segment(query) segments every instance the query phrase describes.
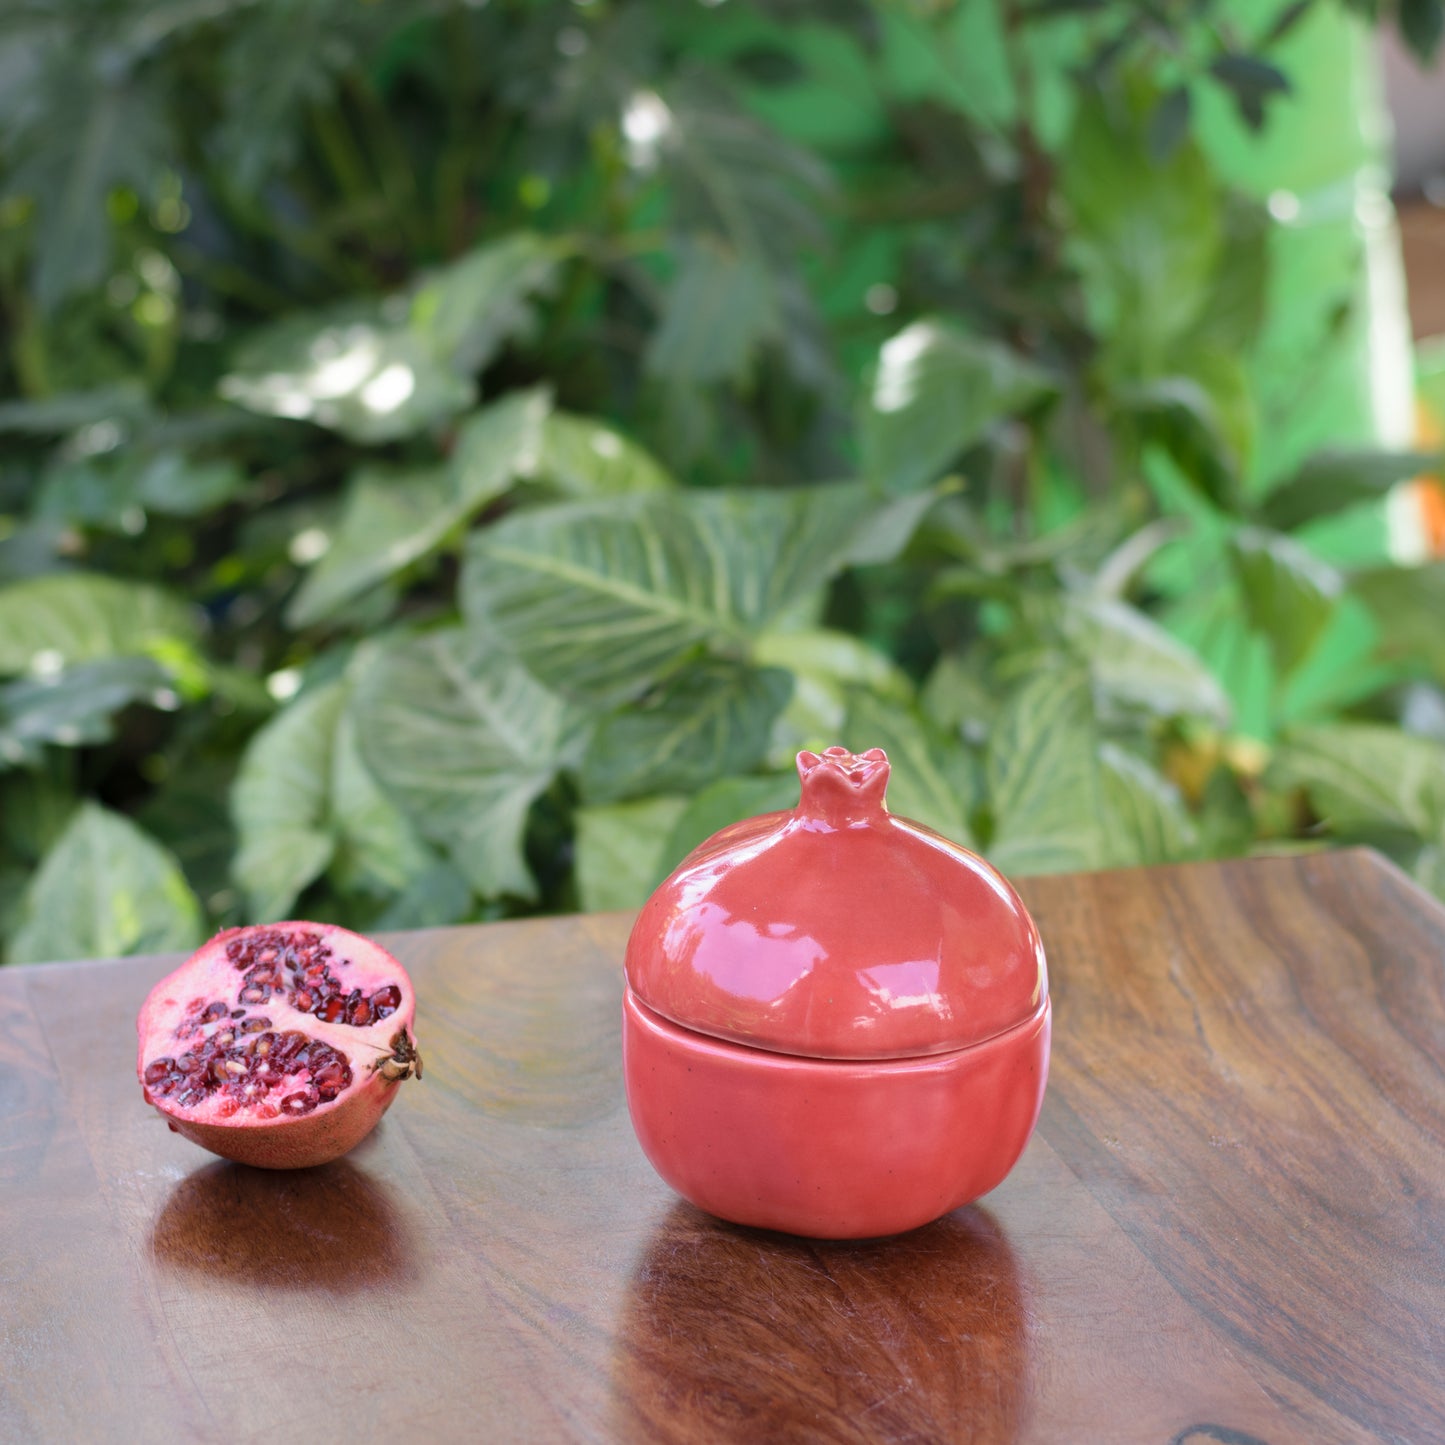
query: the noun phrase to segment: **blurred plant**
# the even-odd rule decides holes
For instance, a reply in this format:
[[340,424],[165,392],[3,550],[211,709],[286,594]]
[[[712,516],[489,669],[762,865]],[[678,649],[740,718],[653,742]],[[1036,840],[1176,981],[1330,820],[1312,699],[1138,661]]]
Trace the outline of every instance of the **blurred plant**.
[[[15,961],[188,946],[210,925],[296,913],[377,929],[636,902],[686,848],[728,820],[791,801],[790,756],[801,745],[883,745],[897,761],[891,804],[1023,872],[1373,841],[1445,893],[1445,567],[1329,566],[1311,530],[1421,470],[1421,458],[1331,453],[1278,478],[1253,472],[1254,403],[1247,374],[1269,293],[1269,214],[1226,186],[1191,130],[1197,95],[1215,88],[1257,129],[1291,89],[1273,51],[1313,9],[1297,2],[1242,31],[1219,4],[1037,0],[966,8],[737,0],[725,12],[628,0],[392,3],[21,0],[0,19],[0,386],[0,839],[0,930]],[[1178,603],[1204,590],[1232,600],[1267,646],[1274,679],[1268,737],[1243,736],[1215,669],[1178,637]],[[1001,58],[994,94],[949,79],[947,55],[976,42]],[[1329,665],[1324,641],[1344,616],[1374,620],[1364,652]],[[1424,50],[1438,39],[1440,4],[1400,2],[1399,25]]]

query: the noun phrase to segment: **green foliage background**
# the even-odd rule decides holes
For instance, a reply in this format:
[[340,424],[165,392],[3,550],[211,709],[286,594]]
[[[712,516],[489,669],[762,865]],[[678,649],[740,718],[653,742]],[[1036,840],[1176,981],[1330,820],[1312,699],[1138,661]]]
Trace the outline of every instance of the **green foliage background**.
[[[732,0],[726,6],[433,0],[17,0],[0,31],[0,936],[12,962],[187,947],[218,925],[293,914],[375,929],[637,903],[689,846],[734,817],[791,804],[797,747],[883,745],[895,762],[891,804],[1022,873],[1371,841],[1445,896],[1445,563],[1405,569],[1338,538],[1370,534],[1385,491],[1432,460],[1334,448],[1306,456],[1277,416],[1277,314],[1295,265],[1284,230],[1199,127],[1227,108],[1244,156],[1299,106],[1341,109],[1288,59],[1352,44],[1348,6],[1050,0],[923,4]],[[1294,387],[1349,349],[1359,319],[1348,280],[1312,302],[1323,319]],[[1422,52],[1439,41],[1439,0],[1401,0],[1390,12]],[[1250,689],[1229,656],[1242,645],[1253,660]]]

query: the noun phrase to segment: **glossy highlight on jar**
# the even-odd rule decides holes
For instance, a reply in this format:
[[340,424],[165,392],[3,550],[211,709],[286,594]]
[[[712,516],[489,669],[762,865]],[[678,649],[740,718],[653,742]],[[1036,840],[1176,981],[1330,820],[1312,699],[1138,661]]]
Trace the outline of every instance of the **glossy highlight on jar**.
[[700,1208],[733,1222],[815,1237],[858,1238],[896,1233],[929,1222],[997,1187],[1020,1156],[1036,1122],[1046,1081],[1051,1018],[1046,962],[1038,932],[1014,889],[986,860],[886,807],[889,761],[880,748],[857,754],[837,747],[798,755],[802,799],[795,808],[727,826],[690,853],[647,901],[628,940],[623,1015],[624,1076],[633,1124],[644,1152],[667,1183]]

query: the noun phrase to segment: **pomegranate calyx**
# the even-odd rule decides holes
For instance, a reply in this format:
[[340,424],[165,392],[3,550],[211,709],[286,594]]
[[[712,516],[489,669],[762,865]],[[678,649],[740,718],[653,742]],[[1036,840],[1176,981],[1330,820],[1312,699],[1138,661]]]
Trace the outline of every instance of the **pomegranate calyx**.
[[421,1080],[423,1073],[422,1058],[410,1036],[403,1030],[395,1035],[391,1042],[392,1052],[371,1066],[386,1080],[393,1083],[415,1076]]

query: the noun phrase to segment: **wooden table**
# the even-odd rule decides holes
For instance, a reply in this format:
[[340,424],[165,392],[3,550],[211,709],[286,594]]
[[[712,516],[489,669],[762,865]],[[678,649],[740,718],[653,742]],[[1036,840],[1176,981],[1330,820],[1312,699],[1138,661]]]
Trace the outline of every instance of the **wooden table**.
[[418,986],[426,1073],[351,1158],[319,1170],[272,1175],[210,1160],[143,1105],[133,1076],[133,1012],[170,961],[154,959],[0,970],[0,1440],[19,1441],[770,1441],[1308,1442],[1445,1440],[1445,912],[1372,854],[1358,853],[1033,880],[1023,890],[1049,945],[1057,1010],[1052,1075],[1039,1130],[1015,1174],[983,1202],[909,1236],[864,1244],[816,1244],[719,1225],[678,1201],[655,1177],[632,1139],[618,1075],[618,1009],[625,916],[581,917],[416,933],[394,941]]

